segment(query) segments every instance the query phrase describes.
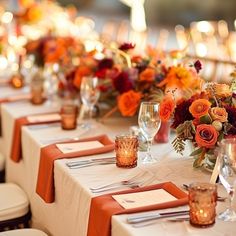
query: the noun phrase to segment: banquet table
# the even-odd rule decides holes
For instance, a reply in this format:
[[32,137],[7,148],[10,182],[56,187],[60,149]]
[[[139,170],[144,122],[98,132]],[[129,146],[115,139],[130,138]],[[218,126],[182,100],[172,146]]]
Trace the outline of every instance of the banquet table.
[[[153,145],[152,152],[157,159],[157,163],[145,165],[141,163],[143,152],[139,153],[138,167],[127,169],[118,168],[115,164],[94,166],[77,169],[69,169],[65,162],[92,158],[91,156],[69,159],[62,159],[54,161],[55,201],[52,203],[45,203],[42,199],[36,192],[36,187],[40,156],[40,149],[47,144],[60,141],[62,138],[89,137],[101,134],[107,134],[113,141],[116,135],[129,132],[130,126],[137,125],[136,118],[110,117],[102,123],[98,121],[90,121],[89,128],[85,129],[82,125],[78,125],[77,130],[69,131],[62,130],[58,122],[53,125],[37,126],[24,126],[22,129],[22,143],[23,157],[21,161],[16,163],[10,159],[10,155],[14,123],[15,119],[24,116],[49,112],[58,111],[60,107],[58,103],[46,104],[35,106],[28,101],[18,101],[20,102],[7,103],[1,104],[1,112],[3,132],[1,151],[6,157],[6,181],[17,183],[27,194],[29,198],[32,215],[32,226],[43,230],[50,235],[57,236],[86,236],[90,208],[91,198],[105,193],[95,194],[91,193],[89,188],[114,181],[126,179],[140,172],[146,172],[144,173],[152,178],[151,184],[171,181],[181,189],[183,183],[188,184],[192,182],[209,182],[211,175],[207,170],[193,169],[192,165],[193,161],[187,154],[191,151],[187,149],[183,157],[175,153],[170,143]],[[236,235],[236,224],[232,222],[223,222],[216,219],[216,223],[211,227],[202,229],[191,226],[188,221],[180,222],[169,222],[165,220],[158,220],[149,226],[136,228],[127,223],[127,214],[121,215],[113,215],[111,223],[111,236],[118,236],[169,235],[224,235],[231,236]],[[225,209],[227,202],[217,202],[217,213]],[[94,158],[101,157],[109,157],[114,156],[113,152],[93,156]],[[221,185],[218,185],[219,196],[226,196],[226,193]],[[178,209],[186,209],[188,206],[183,206]],[[0,91],[4,90],[7,88],[0,88]],[[173,139],[173,133],[170,139]]]

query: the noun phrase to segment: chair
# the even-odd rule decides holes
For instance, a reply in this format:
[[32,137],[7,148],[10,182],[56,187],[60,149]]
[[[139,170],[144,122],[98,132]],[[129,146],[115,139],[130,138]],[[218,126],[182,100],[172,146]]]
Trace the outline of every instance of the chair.
[[47,234],[39,230],[35,229],[19,229],[17,230],[13,230],[7,231],[0,233],[0,236],[47,236]]
[[1,152],[0,154],[0,183],[4,182],[5,180],[5,160],[3,155],[2,154]]
[[29,201],[26,195],[22,189],[17,185],[12,183],[4,183],[0,184],[0,232],[6,230],[12,229],[23,228],[21,227],[28,228],[29,226],[29,221],[31,217],[31,214],[29,208]]

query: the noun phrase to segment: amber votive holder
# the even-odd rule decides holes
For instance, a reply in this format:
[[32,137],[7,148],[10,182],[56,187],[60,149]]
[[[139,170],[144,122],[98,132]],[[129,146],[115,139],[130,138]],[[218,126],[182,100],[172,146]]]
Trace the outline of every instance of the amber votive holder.
[[67,130],[71,130],[76,129],[77,125],[78,107],[76,105],[72,105],[73,104],[69,105],[63,105],[61,109],[61,125],[62,129]]
[[135,135],[118,135],[117,137],[116,135],[115,144],[116,160],[116,164],[118,167],[125,168],[132,168],[137,166],[137,162],[138,142],[138,137]]
[[38,84],[38,86],[35,85],[31,86],[31,103],[35,105],[40,105],[40,104],[44,103],[45,100],[44,95],[44,89],[43,84]]
[[11,77],[10,82],[11,86],[14,88],[18,89],[23,87],[24,85],[24,79],[23,75],[19,74],[15,74]]
[[189,211],[190,218],[190,224],[196,227],[208,227],[214,224],[215,222],[216,213],[217,195],[217,189],[216,185],[208,183],[194,183],[189,186],[189,202],[190,212]]

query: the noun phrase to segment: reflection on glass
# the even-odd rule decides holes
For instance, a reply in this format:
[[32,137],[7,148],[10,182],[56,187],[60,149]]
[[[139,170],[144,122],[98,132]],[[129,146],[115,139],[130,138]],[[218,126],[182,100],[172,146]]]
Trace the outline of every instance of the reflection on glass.
[[100,91],[98,85],[98,77],[86,76],[82,78],[82,80],[80,88],[80,94],[82,102],[88,110],[89,112],[89,117],[92,118],[93,110],[94,107],[98,100],[100,95]]
[[147,141],[148,146],[147,148],[147,152],[144,158],[143,163],[152,163],[156,161],[151,154],[151,147],[153,139],[155,135],[160,127],[160,123],[161,123],[159,115],[159,104],[154,102],[142,102],[140,107],[138,119],[138,122],[140,129]]
[[235,138],[231,138],[229,139],[225,139],[221,141],[220,148],[220,166],[219,177],[220,181],[225,188],[229,196],[229,201],[230,203],[227,209],[223,212],[219,214],[218,218],[224,221],[236,221],[236,213],[233,208],[233,201],[235,193],[236,183],[236,140]]

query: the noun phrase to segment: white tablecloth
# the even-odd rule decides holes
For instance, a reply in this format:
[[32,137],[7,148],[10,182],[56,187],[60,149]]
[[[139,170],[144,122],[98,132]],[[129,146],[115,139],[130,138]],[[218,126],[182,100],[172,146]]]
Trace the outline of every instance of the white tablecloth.
[[[37,129],[32,127],[24,127],[22,133],[23,159],[18,163],[12,162],[9,158],[11,144],[14,119],[29,114],[38,113],[52,109],[46,106],[33,106],[26,102],[16,104],[6,104],[2,105],[2,117],[4,132],[4,143],[3,150],[7,157],[7,181],[14,182],[20,185],[26,192],[30,200],[32,215],[32,223],[34,227],[44,230],[51,235],[56,236],[86,236],[91,197],[95,196],[89,191],[89,187],[127,178],[134,175],[140,171],[148,171],[148,175],[155,175],[154,183],[171,181],[181,188],[183,183],[189,183],[197,181],[209,181],[211,175],[207,171],[197,170],[192,168],[192,159],[185,157],[181,157],[174,152],[170,144],[154,144],[153,151],[154,156],[158,158],[158,162],[151,165],[143,165],[139,163],[137,168],[129,169],[124,169],[118,168],[114,165],[98,166],[72,170],[65,165],[65,159],[55,161],[54,168],[55,192],[56,199],[54,203],[50,204],[46,204],[35,192],[38,170],[40,149],[50,138],[67,137],[74,137],[80,135],[80,137],[91,136],[98,134],[108,134],[112,139],[117,134],[128,132],[128,127],[136,123],[134,119],[114,118],[109,118],[105,124],[94,123],[89,131],[85,131],[79,127],[73,131],[64,131],[58,126],[53,126],[46,128]],[[112,236],[119,236],[170,235],[236,235],[236,230],[235,223],[229,223],[217,221],[214,226],[206,229],[199,229],[191,227],[188,222],[176,223],[171,223],[164,221],[158,221],[154,224],[150,226],[141,228],[134,228],[126,223],[126,215],[112,216]],[[218,203],[217,212],[225,208],[226,204]],[[226,194],[221,185],[219,188],[220,195]],[[114,155],[113,153],[107,153],[99,156],[109,156]]]

